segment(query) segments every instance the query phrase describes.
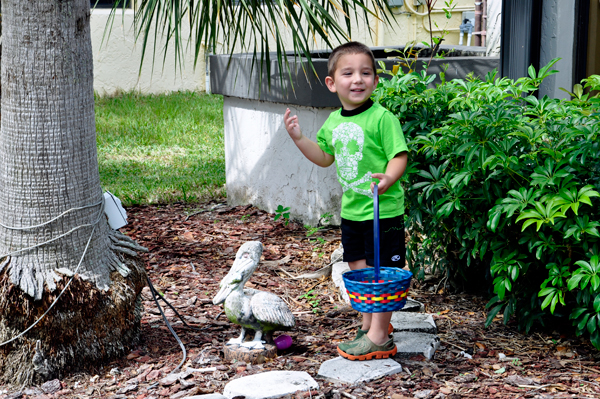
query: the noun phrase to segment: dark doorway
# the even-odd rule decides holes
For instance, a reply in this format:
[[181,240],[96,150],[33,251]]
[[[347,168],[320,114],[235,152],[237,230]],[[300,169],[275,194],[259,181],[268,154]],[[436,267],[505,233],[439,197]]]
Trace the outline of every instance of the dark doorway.
[[503,77],[507,77],[515,80],[521,77],[527,76],[527,70],[531,64],[539,70],[541,34],[542,0],[502,0],[502,17],[500,63],[500,73]]
[[[92,9],[93,8],[102,8],[109,9],[113,8],[114,4],[118,2],[118,0],[90,0]],[[129,8],[129,4],[130,0],[121,0],[119,6],[119,8]]]

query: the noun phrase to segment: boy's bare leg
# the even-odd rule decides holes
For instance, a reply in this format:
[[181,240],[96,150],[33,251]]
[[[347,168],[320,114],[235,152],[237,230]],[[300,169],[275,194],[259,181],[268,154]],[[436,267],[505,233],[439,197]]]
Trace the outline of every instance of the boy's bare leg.
[[[369,331],[372,323],[372,315],[374,314],[368,313],[362,313],[362,324],[363,322],[361,329],[364,331]],[[363,269],[368,267],[365,259],[364,259],[352,262],[348,262],[350,269],[353,270]],[[386,332],[387,330],[387,324],[386,326]]]
[[392,312],[387,312],[383,313],[373,313],[370,328],[367,334],[368,338],[376,345],[382,345],[389,340],[388,331],[388,327],[392,316]]
[[[367,335],[371,341],[377,345],[381,345],[389,340],[388,331],[388,327],[392,316],[392,312],[386,312],[384,313],[362,313],[363,321],[361,329],[364,331],[369,331]],[[366,268],[368,267],[365,259],[348,263],[351,270],[356,270]]]

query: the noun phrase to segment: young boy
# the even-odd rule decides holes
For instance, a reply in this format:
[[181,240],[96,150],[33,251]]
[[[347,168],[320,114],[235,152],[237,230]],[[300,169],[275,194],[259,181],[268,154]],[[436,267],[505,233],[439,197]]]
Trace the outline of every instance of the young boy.
[[[405,262],[404,225],[404,195],[398,180],[405,171],[407,163],[407,148],[399,121],[392,113],[372,101],[370,97],[378,83],[374,57],[369,48],[359,42],[350,42],[335,48],[328,60],[328,75],[325,82],[330,92],[337,93],[343,108],[332,113],[317,134],[317,143],[301,134],[297,116],[291,116],[288,108],[284,115],[284,122],[288,133],[302,153],[312,162],[322,167],[328,167],[336,160],[338,178],[343,190],[341,213],[342,221],[341,225],[344,259],[353,270],[374,266],[373,213],[373,190],[377,179],[380,198],[380,266],[403,267]],[[374,358],[386,358],[395,354],[397,350],[388,330],[392,312],[382,313],[363,313],[363,323],[354,340],[338,344],[339,355],[352,360],[368,360]]]

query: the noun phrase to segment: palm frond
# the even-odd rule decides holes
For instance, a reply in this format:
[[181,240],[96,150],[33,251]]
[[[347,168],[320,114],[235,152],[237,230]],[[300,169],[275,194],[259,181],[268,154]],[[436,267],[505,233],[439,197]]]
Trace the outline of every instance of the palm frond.
[[[173,46],[177,65],[181,68],[184,52],[184,41],[193,46],[194,66],[203,52],[232,54],[236,52],[253,53],[252,70],[257,62],[260,67],[260,76],[270,76],[271,52],[275,53],[279,70],[291,76],[289,60],[286,54],[286,35],[289,35],[295,61],[298,57],[306,58],[307,68],[314,70],[310,50],[321,44],[330,48],[351,39],[351,29],[360,23],[359,18],[363,19],[370,35],[369,16],[391,24],[386,0],[138,0],[135,12],[135,22],[136,40],[142,40],[142,63],[146,57],[150,38],[154,38],[154,46],[151,50],[153,65],[155,60],[157,39],[161,36],[166,40],[163,49],[163,65],[169,46]],[[183,32],[188,32],[189,23],[189,35],[184,37]]]

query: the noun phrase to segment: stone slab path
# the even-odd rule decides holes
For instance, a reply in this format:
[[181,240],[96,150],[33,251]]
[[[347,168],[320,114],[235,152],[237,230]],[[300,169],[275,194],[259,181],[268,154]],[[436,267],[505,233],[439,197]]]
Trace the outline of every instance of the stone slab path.
[[395,356],[396,359],[406,359],[413,356],[422,355],[430,361],[440,345],[440,341],[436,334],[406,331],[401,332],[394,332],[393,337],[397,347],[398,352]]
[[394,327],[394,332],[415,332],[431,334],[437,334],[437,327],[431,314],[417,313],[399,311],[393,313],[392,316],[391,323]]
[[269,371],[259,374],[251,375],[233,380],[226,385],[222,395],[228,398],[233,398],[238,396],[242,396],[246,399],[270,399],[279,398],[300,391],[305,391],[317,390],[319,387],[318,383],[306,372],[292,371]]
[[321,366],[317,376],[333,382],[352,384],[363,382],[368,382],[382,377],[388,375],[396,374],[402,372],[402,366],[397,362],[391,359],[385,359],[365,361],[352,361],[340,357],[324,362]]

